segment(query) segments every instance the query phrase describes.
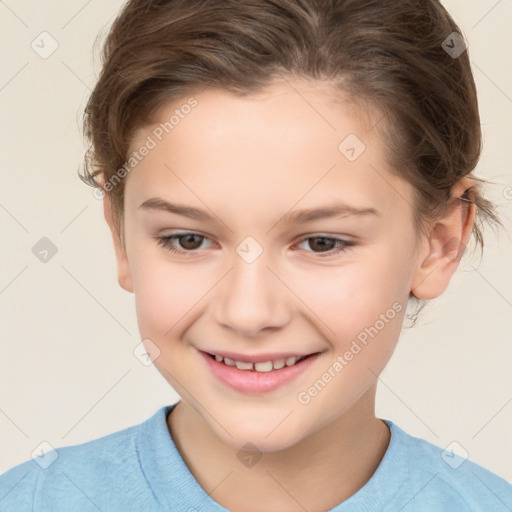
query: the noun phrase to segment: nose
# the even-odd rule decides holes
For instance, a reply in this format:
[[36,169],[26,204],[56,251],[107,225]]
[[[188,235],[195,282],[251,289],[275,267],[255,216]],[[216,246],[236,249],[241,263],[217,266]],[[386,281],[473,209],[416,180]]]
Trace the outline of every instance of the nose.
[[237,255],[234,259],[234,266],[224,280],[216,300],[214,316],[219,325],[234,331],[241,337],[248,338],[255,338],[264,330],[272,331],[285,327],[290,320],[292,312],[292,305],[290,301],[291,293],[278,274],[275,269],[269,267],[265,257],[261,255],[257,260],[249,264]]

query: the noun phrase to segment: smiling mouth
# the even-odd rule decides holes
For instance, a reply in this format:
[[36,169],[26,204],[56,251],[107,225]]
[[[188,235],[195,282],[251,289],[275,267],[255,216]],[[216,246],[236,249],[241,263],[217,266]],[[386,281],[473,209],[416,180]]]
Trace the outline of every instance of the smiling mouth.
[[290,356],[291,357],[254,363],[238,361],[218,355],[206,353],[211,358],[227,366],[236,367],[237,369],[251,372],[268,372],[284,368],[293,366],[310,357],[319,353],[319,352],[314,353],[299,357]]

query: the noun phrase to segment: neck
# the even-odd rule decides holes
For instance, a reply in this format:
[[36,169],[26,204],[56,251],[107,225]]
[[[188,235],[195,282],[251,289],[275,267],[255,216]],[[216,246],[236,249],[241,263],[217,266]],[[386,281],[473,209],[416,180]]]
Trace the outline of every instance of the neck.
[[217,438],[197,412],[182,400],[168,417],[168,428],[176,446],[189,469],[202,488],[217,502],[230,510],[238,512],[254,512],[263,510],[284,512],[302,510],[327,510],[347,499],[365,485],[379,465],[389,444],[390,433],[386,424],[374,415],[375,385],[352,409],[293,446],[277,452],[265,452],[255,465],[244,466],[237,457],[239,450],[227,445]]

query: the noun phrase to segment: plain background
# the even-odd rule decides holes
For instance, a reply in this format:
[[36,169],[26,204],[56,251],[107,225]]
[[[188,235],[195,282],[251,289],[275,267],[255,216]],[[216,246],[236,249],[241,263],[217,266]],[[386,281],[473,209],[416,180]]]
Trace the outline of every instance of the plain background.
[[[0,3],[1,68],[0,73],[1,144],[0,221],[2,237],[0,275],[1,340],[0,375],[0,472],[28,459],[43,440],[56,447],[82,443],[144,421],[160,407],[179,398],[153,366],[144,366],[132,353],[140,342],[133,296],[118,287],[111,235],[103,218],[102,203],[93,196],[92,189],[79,180],[77,173],[85,149],[80,130],[80,116],[99,71],[99,59],[92,46],[99,31],[105,33],[123,2],[91,0],[48,1],[8,0]],[[445,448],[456,440],[454,452],[468,451],[469,458],[512,482],[512,314],[511,227],[512,209],[512,137],[512,74],[510,65],[512,44],[512,2],[508,0],[451,0],[443,2],[466,35],[478,89],[485,147],[476,173],[495,182],[488,190],[489,197],[497,202],[506,228],[497,236],[487,230],[484,259],[466,257],[444,296],[428,304],[415,328],[404,330],[393,358],[380,376],[376,416],[391,419],[409,433]],[[30,45],[45,30],[58,42],[58,48],[47,60],[40,57]],[[57,253],[45,264],[33,255],[32,248],[45,236],[56,246]]]

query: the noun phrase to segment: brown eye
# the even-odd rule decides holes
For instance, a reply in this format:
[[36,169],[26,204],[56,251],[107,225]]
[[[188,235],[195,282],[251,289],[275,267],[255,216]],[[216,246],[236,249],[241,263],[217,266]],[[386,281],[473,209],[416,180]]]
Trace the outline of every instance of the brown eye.
[[[314,250],[316,249],[322,251],[328,251],[333,249],[336,245],[336,240],[331,238],[323,237],[312,237],[308,239],[308,244],[310,248]],[[312,244],[311,241],[316,241]]]
[[205,236],[194,233],[181,233],[163,237],[156,237],[157,243],[173,253],[181,253],[183,254],[196,252],[200,248],[202,243],[206,238]]
[[187,234],[185,235],[180,235],[176,236],[177,240],[178,240],[181,247],[186,250],[193,250],[198,249],[201,245],[202,240],[205,237],[200,235],[194,234]]
[[307,237],[302,240],[299,245],[307,243],[307,244],[311,250],[307,250],[307,252],[312,252],[319,257],[331,257],[347,251],[355,245],[355,242],[337,238],[322,236],[314,236],[312,237]]

